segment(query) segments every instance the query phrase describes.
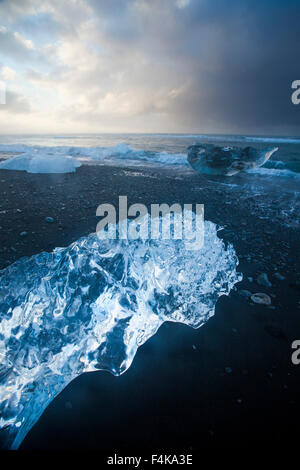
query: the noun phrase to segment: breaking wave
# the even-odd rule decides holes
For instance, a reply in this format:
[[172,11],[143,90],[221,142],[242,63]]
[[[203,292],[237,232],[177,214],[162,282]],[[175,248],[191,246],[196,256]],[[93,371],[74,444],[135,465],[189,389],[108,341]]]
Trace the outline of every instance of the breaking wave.
[[222,240],[218,238],[216,225],[206,220],[205,225],[204,244],[200,250],[188,251],[183,240],[99,240],[95,233],[82,238],[65,248],[57,248],[51,253],[44,252],[29,258],[21,259],[0,272],[0,353],[1,357],[0,380],[0,423],[7,447],[17,448],[45,408],[62,389],[77,376],[88,371],[107,370],[116,375],[123,373],[130,366],[139,346],[156,333],[163,321],[179,322],[198,328],[214,315],[216,302],[221,295],[228,295],[235,283],[241,280],[241,275],[236,272],[238,260],[232,245],[225,246]]
[[123,143],[120,143],[112,147],[77,147],[55,146],[46,147],[42,146],[29,146],[20,144],[0,145],[0,155],[6,153],[20,153],[20,154],[0,163],[0,169],[9,169],[26,171],[34,173],[67,172],[75,171],[76,167],[80,166],[80,161],[91,161],[116,164],[145,164],[149,163],[163,165],[180,165],[187,166],[186,154],[180,153],[157,152],[142,150],[136,150]]

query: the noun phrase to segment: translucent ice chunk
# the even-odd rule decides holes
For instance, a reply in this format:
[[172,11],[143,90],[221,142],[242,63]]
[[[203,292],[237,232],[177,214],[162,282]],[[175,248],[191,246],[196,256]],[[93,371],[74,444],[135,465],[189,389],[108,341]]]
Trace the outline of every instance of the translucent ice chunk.
[[80,162],[70,156],[66,156],[49,154],[45,153],[35,154],[28,153],[28,154],[19,155],[1,162],[0,163],[0,169],[26,171],[29,173],[66,173],[75,172],[77,167],[81,166]]
[[205,221],[204,245],[200,250],[188,251],[183,240],[99,240],[95,233],[82,238],[65,248],[57,248],[51,253],[44,252],[29,258],[21,259],[0,272],[0,424],[3,441],[6,447],[17,448],[50,401],[75,377],[86,371],[107,370],[116,375],[123,373],[130,365],[139,346],[155,333],[164,321],[181,322],[196,328],[201,327],[214,313],[215,305],[220,295],[227,295],[240,276],[236,271],[238,260],[232,245],[225,246],[223,242],[217,235],[217,228],[213,223]]
[[188,160],[191,166],[196,170],[201,173],[212,175],[222,175],[231,176],[243,171],[251,170],[251,169],[259,167],[266,163],[270,158],[278,149],[277,147],[271,147],[263,149],[256,149],[252,147],[247,147],[243,148],[239,147],[222,147],[211,144],[194,144],[188,148]]

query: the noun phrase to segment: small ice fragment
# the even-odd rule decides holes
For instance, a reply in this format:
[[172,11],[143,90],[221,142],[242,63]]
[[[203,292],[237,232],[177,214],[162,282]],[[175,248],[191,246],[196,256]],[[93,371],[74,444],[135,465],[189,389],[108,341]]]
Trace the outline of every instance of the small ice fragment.
[[251,299],[254,303],[266,305],[270,305],[271,303],[271,299],[267,294],[263,293],[256,293],[251,296]]

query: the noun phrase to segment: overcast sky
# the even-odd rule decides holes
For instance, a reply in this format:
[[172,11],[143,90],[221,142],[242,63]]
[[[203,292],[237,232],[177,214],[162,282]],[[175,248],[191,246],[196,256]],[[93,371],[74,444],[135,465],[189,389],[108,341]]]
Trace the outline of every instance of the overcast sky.
[[7,86],[7,105],[0,105],[0,133],[142,132],[183,132],[300,135],[300,105],[296,106],[291,103],[292,82],[300,77],[300,0],[44,0],[0,0],[0,78]]

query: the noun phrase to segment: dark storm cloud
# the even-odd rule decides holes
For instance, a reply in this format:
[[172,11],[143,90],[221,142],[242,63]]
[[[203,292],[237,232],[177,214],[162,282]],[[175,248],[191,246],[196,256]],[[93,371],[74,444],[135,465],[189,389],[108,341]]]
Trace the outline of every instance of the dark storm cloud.
[[175,122],[187,129],[214,131],[257,132],[268,132],[297,133],[300,121],[300,108],[291,104],[291,82],[300,78],[299,42],[300,38],[300,1],[252,0],[191,0],[184,8],[178,8],[179,2],[150,0],[123,2],[94,1],[90,2],[99,17],[103,19],[104,31],[108,39],[128,48],[132,47],[156,63],[164,63],[171,67],[185,85],[185,90],[169,103],[167,111]]
[[[236,131],[249,132],[265,132],[271,130],[275,132],[299,132],[300,116],[300,109],[291,103],[291,82],[300,76],[298,43],[299,37],[300,2],[267,1],[238,1],[219,2],[219,7],[210,8],[210,23],[218,32],[215,40],[210,44],[211,60],[215,65],[215,69],[209,70],[210,57],[207,57],[208,72],[202,69],[201,56],[195,48],[194,90],[195,96],[193,110],[194,116],[197,117],[197,106],[203,104],[205,109],[209,110],[209,115],[218,123],[228,121]],[[205,93],[197,89],[197,79],[205,85]],[[197,8],[193,12],[197,18]]]

